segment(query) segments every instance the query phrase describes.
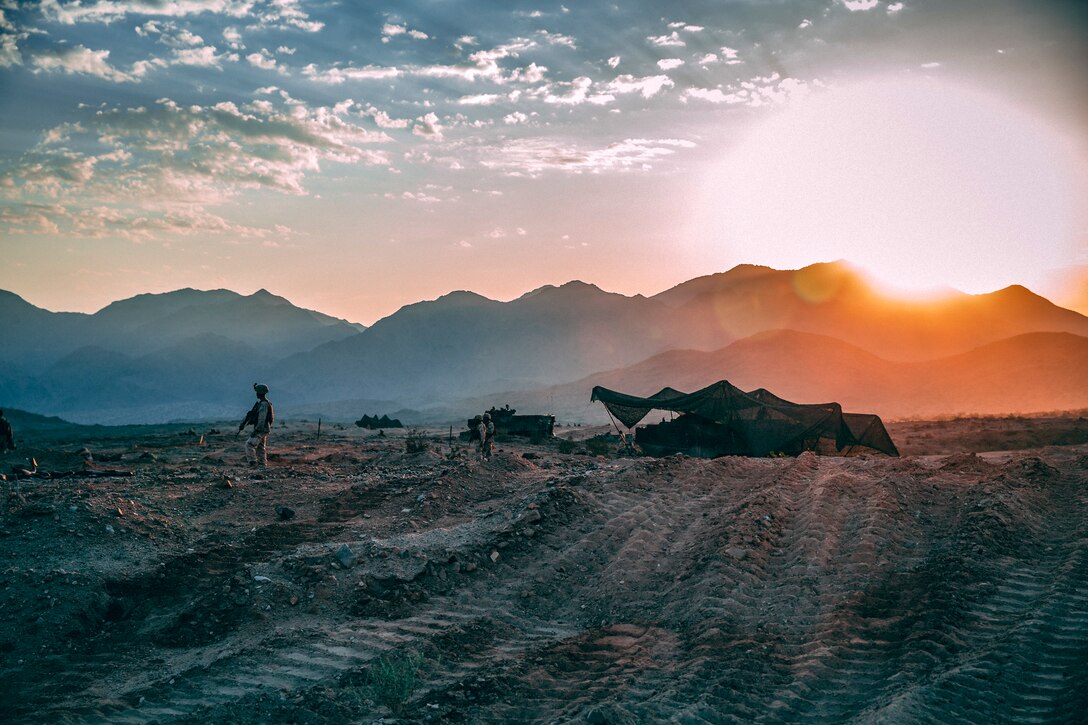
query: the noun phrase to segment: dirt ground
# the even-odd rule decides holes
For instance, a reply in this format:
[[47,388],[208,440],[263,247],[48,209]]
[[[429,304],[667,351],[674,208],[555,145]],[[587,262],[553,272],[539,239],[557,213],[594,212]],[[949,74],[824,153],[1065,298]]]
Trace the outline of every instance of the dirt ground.
[[79,470],[87,446],[99,467],[134,471],[133,477],[8,480],[0,536],[0,721],[27,723],[145,723],[592,722],[1084,722],[1088,699],[1088,426],[1077,417],[900,423],[888,426],[905,457],[661,459],[592,455],[584,442],[594,429],[561,431],[580,443],[502,443],[489,463],[440,434],[374,433],[293,423],[272,433],[268,469],[242,466],[242,438],[206,427],[166,426],[25,435],[21,449],[0,459],[4,472],[34,456],[45,471]]

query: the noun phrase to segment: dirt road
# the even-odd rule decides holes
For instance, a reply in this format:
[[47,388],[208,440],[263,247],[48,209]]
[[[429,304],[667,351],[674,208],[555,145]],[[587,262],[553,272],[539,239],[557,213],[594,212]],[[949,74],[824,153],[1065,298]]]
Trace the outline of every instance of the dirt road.
[[[1088,446],[1076,445],[990,455],[768,459],[620,458],[558,452],[554,446],[506,444],[484,465],[433,440],[424,452],[408,455],[402,438],[360,440],[354,432],[335,433],[316,445],[309,430],[275,436],[273,465],[258,474],[237,465],[238,442],[209,434],[203,447],[177,433],[157,433],[124,445],[104,440],[96,453],[136,472],[132,479],[31,479],[9,489],[1,533],[0,716],[13,722],[131,723],[582,722],[1075,722],[1088,710]],[[39,449],[43,466],[69,464],[70,449]]]

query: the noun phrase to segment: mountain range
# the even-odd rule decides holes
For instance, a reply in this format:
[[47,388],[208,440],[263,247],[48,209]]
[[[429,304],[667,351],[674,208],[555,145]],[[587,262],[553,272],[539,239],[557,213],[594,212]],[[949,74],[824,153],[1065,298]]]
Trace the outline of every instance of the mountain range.
[[119,301],[92,315],[42,311],[10,293],[0,293],[0,338],[16,343],[0,345],[0,403],[86,422],[152,422],[176,419],[235,417],[248,403],[248,385],[259,378],[270,385],[281,416],[296,411],[350,420],[362,414],[415,409],[421,421],[459,420],[476,407],[515,401],[577,421],[600,415],[587,405],[591,385],[600,384],[641,395],[666,386],[692,390],[724,377],[746,388],[764,387],[798,402],[840,401],[848,408],[893,416],[1086,408],[1088,317],[1060,307],[1018,285],[980,296],[949,291],[939,299],[903,300],[884,295],[848,264],[837,262],[785,271],[743,264],[727,272],[696,278],[651,297],[617,295],[580,281],[540,288],[505,303],[462,290],[407,306],[367,328],[310,311],[263,291],[245,297],[226,290],[186,290]]

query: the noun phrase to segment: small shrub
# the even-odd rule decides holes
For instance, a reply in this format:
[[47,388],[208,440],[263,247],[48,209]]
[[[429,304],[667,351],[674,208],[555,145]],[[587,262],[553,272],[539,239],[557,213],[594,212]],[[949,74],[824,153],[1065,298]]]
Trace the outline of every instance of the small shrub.
[[421,453],[429,448],[429,442],[421,431],[417,429],[411,429],[407,434],[405,440],[406,453],[412,454]]
[[410,652],[400,656],[383,656],[366,671],[364,682],[364,690],[367,697],[375,702],[388,707],[396,713],[409,699],[416,687],[418,671],[423,660],[423,656],[416,652]]
[[559,439],[557,448],[559,453],[564,454],[568,454],[573,453],[577,446],[573,441],[565,439]]
[[606,436],[598,436],[588,439],[585,443],[586,448],[591,455],[605,455],[613,451],[613,443],[606,434]]

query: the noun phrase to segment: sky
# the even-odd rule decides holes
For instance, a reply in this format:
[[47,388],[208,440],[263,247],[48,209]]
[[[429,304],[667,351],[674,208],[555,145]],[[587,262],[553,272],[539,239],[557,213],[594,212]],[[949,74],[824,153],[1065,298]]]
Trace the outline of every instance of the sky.
[[506,300],[543,285],[580,279],[621,294],[654,294],[682,281],[749,262],[783,269],[846,258],[900,291],[946,286],[977,294],[1019,282],[1062,303],[1088,296],[1088,3],[1002,0],[852,0],[575,3],[406,0],[387,4],[297,0],[0,0],[0,286],[46,309],[92,312],[119,298],[186,287],[273,291],[302,306],[368,324],[407,304],[463,288]]

